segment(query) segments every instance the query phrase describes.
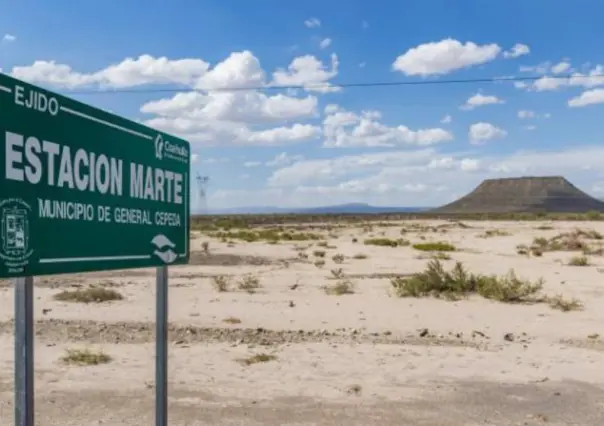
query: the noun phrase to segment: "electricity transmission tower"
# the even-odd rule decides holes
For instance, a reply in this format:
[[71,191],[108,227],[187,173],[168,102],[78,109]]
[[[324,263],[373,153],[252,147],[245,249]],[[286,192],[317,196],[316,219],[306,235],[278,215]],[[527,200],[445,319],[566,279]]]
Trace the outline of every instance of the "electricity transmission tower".
[[209,181],[209,176],[202,176],[198,173],[196,177],[197,185],[197,208],[200,214],[207,214],[207,188]]

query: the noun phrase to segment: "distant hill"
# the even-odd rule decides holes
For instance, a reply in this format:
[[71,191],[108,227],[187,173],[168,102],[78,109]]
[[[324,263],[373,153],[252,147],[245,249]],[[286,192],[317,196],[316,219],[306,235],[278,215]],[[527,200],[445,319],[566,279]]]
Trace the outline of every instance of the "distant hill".
[[469,194],[453,202],[429,211],[432,213],[496,213],[517,212],[582,213],[590,211],[604,212],[604,202],[590,196],[576,187],[562,176],[547,176],[545,177],[525,177],[485,180]]
[[313,207],[307,208],[284,208],[268,206],[250,207],[243,207],[223,209],[210,209],[207,214],[301,214],[380,214],[387,213],[410,212],[423,211],[429,209],[426,207],[392,207],[374,206],[363,203],[350,203],[341,205]]

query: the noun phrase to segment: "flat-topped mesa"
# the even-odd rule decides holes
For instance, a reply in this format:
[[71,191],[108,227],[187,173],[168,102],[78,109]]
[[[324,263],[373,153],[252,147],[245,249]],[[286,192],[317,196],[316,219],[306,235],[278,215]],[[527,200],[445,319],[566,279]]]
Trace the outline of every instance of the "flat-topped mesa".
[[430,210],[435,213],[490,213],[523,212],[581,213],[591,211],[597,211],[604,212],[604,203],[590,196],[579,189],[562,176],[548,176],[546,177],[525,177],[494,179],[486,179],[473,191],[465,196],[449,204]]

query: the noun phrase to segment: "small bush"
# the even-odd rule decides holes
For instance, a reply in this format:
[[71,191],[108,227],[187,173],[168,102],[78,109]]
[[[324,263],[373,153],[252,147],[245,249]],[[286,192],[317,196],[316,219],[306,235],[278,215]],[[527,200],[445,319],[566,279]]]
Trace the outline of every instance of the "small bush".
[[568,263],[569,266],[589,266],[589,261],[587,257],[585,256],[575,256],[570,259]]
[[326,254],[327,253],[323,250],[315,250],[314,252],[313,250],[313,255],[316,257],[320,258],[324,258]]
[[552,297],[547,300],[550,307],[554,309],[560,310],[564,312],[568,312],[572,311],[581,310],[583,309],[583,304],[579,300],[575,299],[565,299],[561,294],[556,296]]
[[241,319],[234,317],[228,317],[224,319],[223,318],[222,322],[230,324],[239,324],[242,322]]
[[61,291],[60,293],[54,295],[54,299],[58,301],[68,302],[91,303],[99,303],[123,300],[123,296],[118,292],[112,289],[108,289],[100,287],[91,287],[86,289],[68,290]]
[[238,286],[239,289],[251,294],[255,293],[261,286],[258,278],[250,275],[244,277],[239,281]]
[[332,260],[337,264],[341,264],[344,262],[345,258],[343,254],[337,254],[333,256],[332,255]]
[[334,278],[338,279],[343,277],[344,276],[344,272],[342,268],[336,268],[338,269],[333,269],[330,271],[333,277]]
[[105,364],[111,362],[112,358],[108,355],[101,351],[93,351],[89,349],[79,350],[81,349],[66,349],[66,355],[61,358],[61,361],[66,364],[73,365],[87,366]]
[[395,240],[386,238],[372,238],[364,240],[364,244],[367,245],[383,246],[388,247],[396,247],[400,244]]
[[484,232],[485,233],[478,236],[481,238],[487,238],[504,236],[508,236],[512,235],[508,232],[497,229],[491,229],[493,230],[488,230]]
[[230,281],[229,277],[220,275],[222,276],[217,276],[213,277],[213,281],[212,284],[216,291],[221,292],[226,292],[230,290]]
[[202,241],[202,251],[206,254],[210,253],[209,252],[209,243],[208,241],[204,241],[203,243]]
[[322,268],[324,267],[326,262],[322,259],[319,259],[315,261],[314,264],[317,268]]
[[361,260],[363,259],[367,259],[368,257],[369,256],[363,253],[358,253],[353,256],[353,259]]
[[442,242],[432,242],[430,243],[418,243],[413,245],[414,249],[422,251],[437,251],[446,252],[455,251],[456,247],[448,243]]
[[519,303],[536,302],[535,296],[542,288],[544,282],[540,281],[533,283],[518,278],[512,270],[504,277],[478,275],[470,273],[466,270],[461,262],[457,262],[451,271],[445,271],[441,263],[437,259],[428,263],[427,269],[408,278],[397,277],[390,281],[396,295],[400,297],[424,297],[428,296],[441,297],[451,300],[457,300],[471,294],[478,294],[488,299],[509,303]]
[[349,280],[340,280],[334,284],[325,286],[324,288],[325,292],[329,295],[337,295],[354,294],[354,287],[353,283]]
[[260,363],[264,363],[276,360],[277,358],[275,355],[263,353],[261,353],[247,358],[239,359],[237,361],[246,366],[250,366],[251,365]]

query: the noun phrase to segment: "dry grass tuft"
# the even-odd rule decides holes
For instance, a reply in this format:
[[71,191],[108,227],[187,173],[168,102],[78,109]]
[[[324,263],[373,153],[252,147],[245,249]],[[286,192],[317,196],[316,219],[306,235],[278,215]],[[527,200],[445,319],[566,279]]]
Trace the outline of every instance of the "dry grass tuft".
[[551,297],[547,299],[549,306],[554,309],[560,310],[564,312],[567,312],[581,310],[583,309],[583,304],[579,300],[575,299],[566,299],[561,295],[556,295],[558,296]]
[[217,276],[213,277],[213,279],[212,284],[216,291],[221,292],[228,292],[230,289],[230,281],[229,277],[222,275],[221,276]]
[[339,295],[354,294],[354,284],[350,280],[342,279],[333,284],[324,286],[324,291],[329,295]]
[[363,259],[367,259],[369,256],[366,254],[362,253],[358,253],[353,256],[353,259],[361,260]]
[[66,349],[66,355],[61,358],[61,361],[66,364],[72,365],[87,366],[95,365],[106,364],[112,361],[112,358],[108,355],[101,351],[94,351],[90,349]]
[[276,356],[272,354],[260,353],[247,358],[238,359],[237,361],[246,366],[250,366],[251,365],[260,363],[264,363],[277,360],[277,356]]
[[252,294],[256,292],[261,286],[258,278],[251,275],[247,275],[241,279],[238,283],[238,289],[246,292]]
[[426,243],[421,243],[413,244],[413,248],[417,250],[424,251],[435,251],[446,252],[455,251],[456,247],[450,243],[442,242],[430,242]]
[[497,237],[508,236],[512,235],[507,231],[503,231],[498,229],[491,229],[493,230],[488,230],[486,231],[482,234],[477,237],[482,238],[486,238]]
[[224,319],[221,321],[228,324],[240,324],[242,323],[241,319],[234,317],[228,317]]
[[69,290],[65,290],[53,296],[54,300],[66,302],[93,303],[100,303],[124,300],[123,296],[118,292],[114,290],[100,287],[91,287],[86,289]]
[[590,265],[589,260],[586,256],[574,256],[569,260],[568,265],[571,266],[588,266]]

